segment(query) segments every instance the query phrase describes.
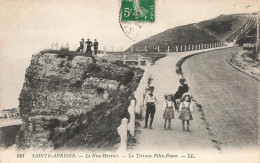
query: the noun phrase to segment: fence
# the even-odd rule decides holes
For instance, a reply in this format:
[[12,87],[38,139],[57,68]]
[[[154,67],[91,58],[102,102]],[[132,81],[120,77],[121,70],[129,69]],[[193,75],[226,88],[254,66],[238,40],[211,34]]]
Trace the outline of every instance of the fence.
[[[222,42],[215,42],[217,43],[212,43],[204,44],[206,43],[200,44],[194,44],[180,45],[169,47],[171,46],[165,46],[159,47],[161,46],[156,46],[155,48],[151,48],[150,46],[150,51],[154,51],[156,49],[157,52],[181,52],[197,50],[213,48],[218,47],[224,46],[224,43]],[[140,47],[139,50],[135,50],[136,51],[147,51],[145,52],[149,51],[148,47],[146,46],[144,46],[144,50],[140,50]],[[134,52],[134,47],[132,45],[131,50],[131,52]]]
[[110,53],[112,54],[107,54],[102,57],[102,58],[107,60],[110,61],[123,61],[124,64],[127,64],[127,62],[137,62],[139,67],[140,65],[141,67],[141,63],[143,62],[148,63],[146,62],[148,59],[150,63],[150,61],[149,57],[142,57],[141,54],[133,53],[134,54],[130,53],[129,54],[123,53]]
[[135,116],[136,114],[140,115],[142,107],[143,107],[144,98],[146,93],[146,89],[148,86],[148,82],[149,78],[151,78],[150,70],[151,62],[147,61],[143,76],[136,90],[134,95],[136,99],[137,100],[131,100],[130,106],[128,107],[128,111],[130,115],[130,118],[129,123],[127,118],[123,118],[121,122],[121,124],[118,128],[118,132],[120,136],[121,140],[120,145],[118,149],[118,151],[123,152],[127,150],[127,130],[129,130],[131,135],[134,136],[135,134]]

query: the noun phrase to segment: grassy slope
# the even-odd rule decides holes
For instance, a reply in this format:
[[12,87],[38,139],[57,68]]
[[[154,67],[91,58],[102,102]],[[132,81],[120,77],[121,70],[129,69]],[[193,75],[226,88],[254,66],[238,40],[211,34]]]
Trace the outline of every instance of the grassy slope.
[[149,51],[156,51],[156,46],[160,45],[160,51],[167,51],[167,46],[174,47],[177,45],[182,45],[187,44],[185,45],[192,44],[197,44],[213,42],[218,42],[218,40],[213,36],[207,33],[203,30],[199,29],[192,24],[182,26],[167,30],[163,32],[153,36],[149,38],[134,44],[134,49],[144,49],[145,45]]
[[243,14],[237,14],[235,15],[221,15],[213,19],[204,21],[197,24],[198,26],[207,32],[209,32],[213,35],[220,40],[224,40],[228,38],[232,33],[241,27],[245,22],[247,16]]
[[[199,23],[186,25],[173,28],[152,36],[133,45],[135,49],[144,49],[145,45],[149,51],[157,51],[156,46],[160,45],[160,51],[167,51],[168,46],[174,48],[178,45],[198,44],[207,43],[212,43],[226,40],[233,36],[232,34],[240,31],[243,26],[248,23],[248,19],[249,15],[247,14],[235,14],[231,15],[221,15],[215,18],[209,20],[203,21]],[[126,51],[130,51],[130,47],[129,49]]]

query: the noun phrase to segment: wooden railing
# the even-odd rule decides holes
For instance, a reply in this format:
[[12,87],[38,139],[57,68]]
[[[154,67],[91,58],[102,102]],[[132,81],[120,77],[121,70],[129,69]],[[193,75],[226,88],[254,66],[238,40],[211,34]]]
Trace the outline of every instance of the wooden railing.
[[135,115],[140,115],[142,107],[143,107],[144,98],[146,93],[146,89],[148,86],[148,81],[150,77],[151,79],[150,68],[151,64],[148,60],[147,62],[143,76],[136,90],[134,95],[136,100],[131,100],[130,106],[128,107],[128,111],[130,115],[130,119],[128,120],[127,118],[123,118],[121,124],[118,128],[118,132],[120,136],[121,140],[120,145],[118,149],[119,152],[125,152],[127,149],[127,131],[129,130],[131,135],[134,136],[135,136],[135,122],[136,118]]

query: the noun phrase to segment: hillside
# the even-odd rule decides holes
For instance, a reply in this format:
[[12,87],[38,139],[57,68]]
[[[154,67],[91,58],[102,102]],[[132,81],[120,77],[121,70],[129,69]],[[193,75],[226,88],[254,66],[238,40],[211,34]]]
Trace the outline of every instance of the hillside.
[[[198,23],[181,26],[170,29],[150,37],[146,39],[134,44],[134,49],[143,50],[145,45],[148,51],[157,51],[157,46],[160,46],[160,51],[162,52],[167,51],[169,45],[171,51],[175,50],[175,46],[186,45],[192,45],[206,43],[211,43],[227,41],[228,42],[232,41],[237,38],[244,36],[251,30],[255,27],[255,21],[253,17],[249,14],[234,14],[232,15],[221,15],[215,18]],[[130,48],[126,50],[130,52]]]

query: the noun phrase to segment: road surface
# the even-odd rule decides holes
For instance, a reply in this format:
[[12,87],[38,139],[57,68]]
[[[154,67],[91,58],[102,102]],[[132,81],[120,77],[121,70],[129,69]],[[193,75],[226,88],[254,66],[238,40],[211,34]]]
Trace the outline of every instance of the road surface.
[[226,62],[227,55],[241,51],[241,48],[233,48],[231,49],[227,49],[199,54],[188,59],[183,63],[182,68],[185,77],[191,87],[191,92],[202,106],[210,128],[216,139],[221,145],[222,148],[229,147],[247,147],[256,146],[257,143],[258,127],[259,109],[257,103],[259,82],[245,74],[235,69]]

